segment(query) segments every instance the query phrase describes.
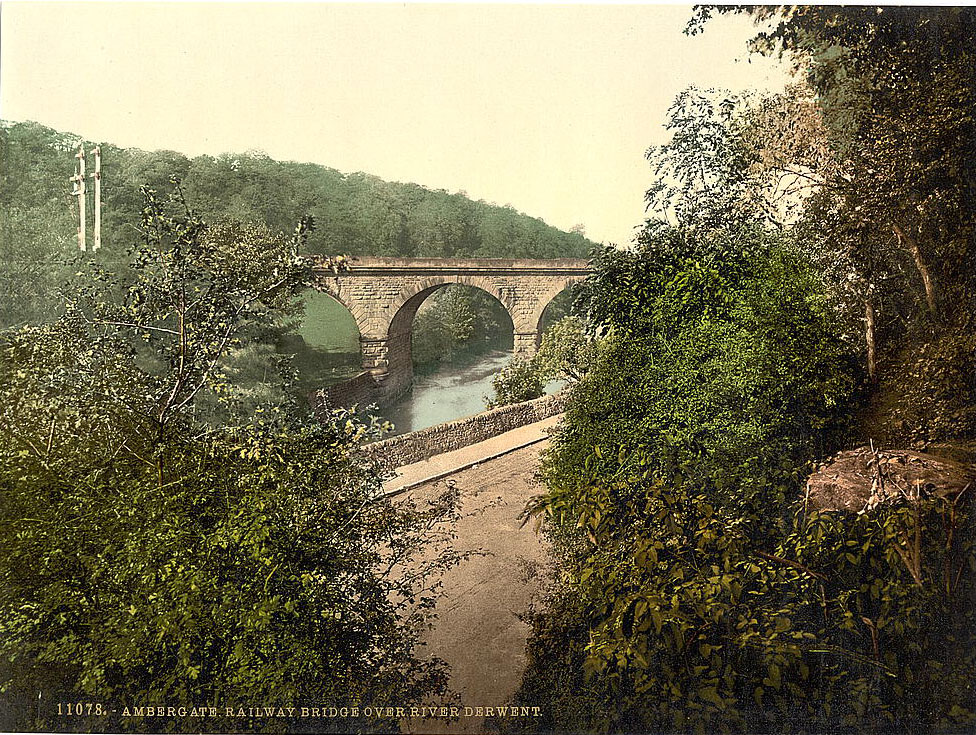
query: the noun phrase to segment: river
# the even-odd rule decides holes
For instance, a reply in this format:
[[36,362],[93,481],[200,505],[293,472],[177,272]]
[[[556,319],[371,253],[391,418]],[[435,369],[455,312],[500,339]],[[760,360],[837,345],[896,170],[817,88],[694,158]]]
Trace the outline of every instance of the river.
[[[414,377],[413,392],[399,402],[381,410],[381,414],[395,425],[394,434],[406,433],[481,412],[485,410],[484,396],[492,394],[491,379],[510,361],[511,353],[503,350],[494,350],[481,357],[477,362],[465,365],[444,364],[431,374]],[[554,382],[546,387],[546,392],[551,393],[558,389],[562,383]]]

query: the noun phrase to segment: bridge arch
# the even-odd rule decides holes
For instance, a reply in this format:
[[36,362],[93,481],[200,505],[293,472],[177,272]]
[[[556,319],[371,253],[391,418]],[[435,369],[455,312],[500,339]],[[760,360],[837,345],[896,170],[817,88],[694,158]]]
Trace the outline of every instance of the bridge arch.
[[511,320],[512,316],[510,306],[502,300],[503,294],[485,279],[473,278],[461,278],[453,279],[428,279],[406,290],[391,307],[392,314],[387,331],[386,337],[388,368],[388,381],[393,392],[400,394],[409,391],[413,378],[413,328],[414,320],[420,308],[426,300],[436,292],[453,285],[462,285],[479,290],[499,302]]
[[546,313],[550,306],[564,293],[571,289],[575,281],[565,285],[554,292],[548,292],[541,297],[537,307],[530,316],[530,320],[535,326],[535,330],[537,337],[537,346],[541,341],[546,327],[544,323],[546,317]]
[[411,331],[414,316],[425,299],[437,290],[451,284],[467,285],[488,293],[502,304],[510,316],[514,329],[514,353],[530,356],[538,346],[540,320],[547,305],[569,285],[584,278],[590,270],[587,261],[564,259],[559,260],[394,258],[355,257],[350,259],[348,270],[337,274],[324,267],[318,272],[317,287],[327,292],[347,307],[360,327],[363,368],[370,372],[376,382],[378,403],[389,403],[408,392],[412,386]]
[[[353,308],[328,290],[320,288],[311,288],[302,295],[304,306],[304,315],[298,331],[310,346],[315,347],[323,343],[329,348],[338,348],[343,339],[351,339],[350,330],[355,327],[356,335],[352,342],[358,343],[361,332],[361,323]],[[320,342],[316,342],[316,337],[325,338]]]
[[394,313],[398,312],[419,295],[425,294],[420,300],[419,304],[435,291],[442,287],[450,285],[464,285],[476,288],[489,294],[497,300],[511,313],[513,302],[510,288],[505,288],[488,278],[482,276],[460,275],[447,275],[424,278],[418,282],[406,285],[391,306]]

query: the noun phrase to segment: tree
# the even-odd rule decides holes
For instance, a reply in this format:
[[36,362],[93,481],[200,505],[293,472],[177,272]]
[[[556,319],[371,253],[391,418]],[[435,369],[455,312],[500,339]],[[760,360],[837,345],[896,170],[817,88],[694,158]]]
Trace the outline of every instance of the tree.
[[[814,92],[824,142],[815,160],[791,150],[780,162],[816,184],[818,196],[810,200],[810,218],[820,225],[821,242],[853,255],[862,288],[868,345],[875,341],[870,329],[879,297],[889,301],[884,315],[889,333],[904,333],[904,326],[941,319],[951,322],[970,310],[974,257],[972,211],[968,204],[976,187],[976,169],[968,142],[976,133],[976,85],[972,73],[975,24],[971,8],[941,8],[793,6],[745,6],[719,10],[749,12],[759,21],[776,19],[780,22],[755,37],[753,47],[765,53],[790,53]],[[700,8],[689,29],[697,33],[714,9]],[[785,114],[781,119],[793,125],[797,118]],[[791,103],[779,104],[780,112]]]
[[567,316],[553,324],[544,335],[539,349],[532,360],[534,368],[538,371],[543,382],[561,379],[575,382],[583,378],[596,359],[599,350],[597,341],[587,334],[582,318],[574,316]]
[[731,227],[756,216],[756,203],[752,200],[753,188],[749,187],[749,165],[754,152],[744,142],[742,130],[750,99],[722,90],[701,90],[691,86],[678,95],[668,112],[667,128],[673,135],[667,144],[648,149],[646,156],[653,166],[654,180],[645,195],[646,202],[659,218],[672,220],[680,224],[707,227]]
[[[601,251],[577,301],[591,331],[607,338],[596,364],[573,390],[564,423],[544,456],[544,492],[529,511],[544,517],[560,560],[560,574],[546,611],[535,617],[529,669],[517,702],[550,701],[549,715],[529,727],[542,731],[763,731],[963,730],[976,722],[971,686],[976,670],[972,581],[963,582],[974,554],[972,500],[909,492],[891,505],[859,515],[812,511],[799,500],[810,466],[852,436],[868,436],[877,426],[854,414],[863,408],[851,354],[845,301],[860,306],[870,353],[878,335],[900,334],[904,351],[926,351],[945,378],[931,397],[902,381],[934,429],[971,409],[972,339],[972,304],[972,223],[963,194],[971,190],[973,163],[965,149],[972,136],[972,15],[968,10],[752,6],[743,10],[777,22],[756,43],[799,53],[814,94],[799,90],[729,113],[688,92],[671,111],[673,142],[651,152],[659,176],[648,197],[676,226],[650,220],[632,252]],[[877,389],[889,414],[900,398]]]
[[[274,232],[285,231],[306,213],[321,225],[309,234],[304,242],[309,254],[336,254],[413,256],[555,257],[584,256],[593,244],[580,234],[563,232],[515,211],[416,185],[386,182],[366,174],[345,174],[323,166],[276,161],[258,152],[187,158],[178,153],[121,148],[101,141],[103,168],[103,249],[84,255],[110,270],[125,269],[124,253],[133,235],[139,231],[143,184],[162,191],[174,172],[181,178],[185,192],[208,221],[232,220],[262,224]],[[69,185],[79,143],[90,150],[96,143],[32,123],[0,123],[0,250],[0,320],[5,326],[50,318],[60,307],[56,300],[59,285],[79,271],[70,262],[79,257],[75,242],[77,207]]]
[[[252,701],[281,706],[417,701],[446,687],[442,664],[415,656],[417,640],[432,612],[436,572],[453,561],[450,552],[417,558],[453,516],[456,500],[451,492],[424,508],[382,497],[380,473],[356,449],[377,430],[341,412],[315,422],[280,391],[274,400],[249,409],[229,376],[234,348],[273,326],[278,309],[304,287],[305,260],[298,256],[308,222],[290,239],[234,223],[209,225],[187,210],[180,194],[167,203],[147,191],[143,236],[126,278],[94,270],[95,285],[69,299],[70,308],[57,321],[6,333],[0,345],[0,540],[0,654],[0,682],[16,728],[51,728],[57,715],[46,703],[73,700],[120,703],[178,702],[214,706]],[[180,726],[172,716],[122,719],[120,712],[78,720],[80,728],[164,730]],[[198,727],[268,730],[268,721],[203,718]],[[356,727],[387,729],[391,722],[362,721]]]
[[[959,531],[972,523],[971,506],[951,499],[908,499],[864,516],[803,511],[801,486],[811,462],[840,444],[851,415],[856,373],[849,350],[837,334],[834,311],[812,263],[797,257],[783,234],[757,227],[722,232],[651,225],[633,253],[607,249],[594,261],[594,273],[581,292],[582,305],[607,341],[595,364],[572,391],[564,422],[543,457],[544,492],[529,510],[545,519],[559,559],[559,578],[545,610],[535,618],[529,669],[517,702],[546,701],[546,716],[528,727],[537,731],[684,732],[892,729],[963,729],[976,720],[969,687],[976,668],[970,588],[953,580],[972,560],[974,537]],[[927,568],[921,585],[904,557],[910,551]]]
[[600,341],[587,334],[583,321],[579,317],[567,316],[554,323],[547,331],[537,352],[529,359],[516,355],[492,381],[494,396],[485,398],[488,409],[534,399],[544,395],[546,384],[556,380],[567,380],[575,383],[583,378],[596,360],[599,353]]
[[531,360],[516,355],[492,380],[492,387],[495,394],[491,397],[485,397],[485,402],[488,409],[526,401],[541,397],[544,393],[544,382]]
[[415,316],[411,350],[415,369],[423,371],[433,369],[442,362],[455,360],[462,356],[470,356],[510,343],[511,318],[498,300],[481,290],[465,286],[452,285],[437,291],[423,303]]
[[54,296],[59,285],[78,269],[74,267],[79,256],[75,232],[77,217],[68,177],[73,168],[79,138],[62,135],[34,123],[0,126],[0,242],[0,328],[51,318],[59,306]]
[[67,280],[74,271],[79,258],[76,240],[65,234],[71,228],[69,211],[54,206],[37,207],[8,207],[0,211],[0,262],[4,263],[0,271],[0,329],[53,317],[58,305],[52,295],[63,281]]

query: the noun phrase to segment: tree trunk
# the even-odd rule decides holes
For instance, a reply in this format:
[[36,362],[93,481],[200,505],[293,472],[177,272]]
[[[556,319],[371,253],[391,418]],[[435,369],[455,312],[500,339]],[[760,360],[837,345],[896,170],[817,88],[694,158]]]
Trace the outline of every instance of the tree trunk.
[[870,299],[865,299],[865,336],[867,351],[867,366],[869,379],[873,384],[877,379],[876,350],[876,343],[875,312],[873,304]]
[[913,257],[914,261],[923,281],[928,309],[932,315],[937,315],[937,305],[935,288],[934,283],[929,270],[921,255],[920,249],[916,240],[905,232],[903,228],[895,222],[892,226],[894,232],[898,238],[900,243],[904,244]]

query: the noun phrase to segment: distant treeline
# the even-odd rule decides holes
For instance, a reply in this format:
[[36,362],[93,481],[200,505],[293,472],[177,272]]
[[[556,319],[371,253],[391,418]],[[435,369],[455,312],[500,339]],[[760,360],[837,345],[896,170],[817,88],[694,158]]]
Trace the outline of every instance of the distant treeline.
[[[139,187],[167,188],[172,175],[182,180],[190,204],[203,214],[264,223],[274,229],[290,232],[300,217],[310,213],[318,225],[308,242],[313,252],[438,257],[464,256],[549,258],[587,256],[593,244],[580,234],[564,232],[506,206],[499,206],[415,184],[392,183],[365,173],[346,174],[319,164],[277,161],[260,152],[189,158],[173,151],[150,152],[101,143],[103,174],[103,223],[106,248],[132,240],[129,225],[136,225],[143,204]],[[0,131],[0,204],[7,219],[12,209],[57,222],[64,237],[74,236],[70,177],[81,138],[33,123],[3,123]]]

